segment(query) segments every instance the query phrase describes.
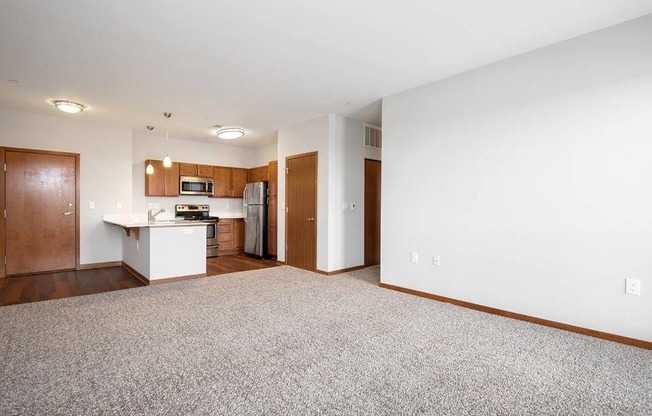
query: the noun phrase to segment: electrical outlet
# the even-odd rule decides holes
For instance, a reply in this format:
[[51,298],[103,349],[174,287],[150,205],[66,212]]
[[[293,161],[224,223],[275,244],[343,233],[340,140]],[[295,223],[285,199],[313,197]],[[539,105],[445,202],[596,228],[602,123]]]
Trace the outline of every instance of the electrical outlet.
[[122,206],[122,202],[117,202],[116,204],[116,208],[118,209],[122,209],[123,205]]
[[625,293],[627,294],[640,296],[640,280],[636,279],[628,279],[630,278],[626,279],[626,288]]
[[148,203],[148,209],[153,209],[154,205],[153,203]]
[[414,252],[411,252],[411,262],[414,263],[418,263],[418,253]]
[[92,210],[95,209],[95,202],[93,201],[89,201],[88,205],[88,209]]
[[433,255],[432,260],[432,262],[433,266],[438,267],[439,267],[441,263],[440,260],[440,256],[436,255]]

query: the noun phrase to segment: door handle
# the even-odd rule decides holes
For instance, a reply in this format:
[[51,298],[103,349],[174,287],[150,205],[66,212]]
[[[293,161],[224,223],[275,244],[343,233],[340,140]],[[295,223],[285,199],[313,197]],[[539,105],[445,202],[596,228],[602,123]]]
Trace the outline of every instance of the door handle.
[[74,212],[72,211],[66,211],[68,212],[64,212],[63,215],[65,216],[69,216],[74,214]]
[[315,221],[314,217],[309,217],[311,218],[307,218],[306,221]]

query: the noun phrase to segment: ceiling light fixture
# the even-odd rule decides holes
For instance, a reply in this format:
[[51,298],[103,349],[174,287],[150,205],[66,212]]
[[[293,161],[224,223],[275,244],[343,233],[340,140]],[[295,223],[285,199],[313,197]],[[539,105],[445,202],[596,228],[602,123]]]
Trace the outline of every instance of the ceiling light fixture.
[[[154,173],[154,168],[150,160],[150,162],[146,168],[146,174],[151,175]],[[147,130],[151,132],[154,128],[154,126],[150,125],[148,125],[146,126]]]
[[163,165],[166,169],[172,166],[172,161],[170,157],[169,156],[169,133],[168,122],[169,118],[173,115],[169,112],[166,112],[163,114],[166,119],[166,155],[163,161]]
[[82,112],[86,107],[83,105],[75,102],[63,100],[57,100],[53,102],[54,106],[60,110],[67,113],[73,113],[71,114]]
[[237,139],[243,136],[245,132],[244,129],[235,127],[227,127],[221,129],[217,131],[217,135],[220,139],[229,140]]

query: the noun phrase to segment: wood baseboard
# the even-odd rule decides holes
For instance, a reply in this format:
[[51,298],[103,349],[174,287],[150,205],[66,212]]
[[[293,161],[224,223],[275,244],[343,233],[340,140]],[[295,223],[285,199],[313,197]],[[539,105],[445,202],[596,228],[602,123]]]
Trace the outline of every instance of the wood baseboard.
[[102,268],[113,267],[119,267],[123,265],[122,261],[113,261],[111,262],[92,263],[84,264],[80,264],[77,270],[86,270]]
[[130,266],[123,262],[121,262],[121,266],[124,268],[142,282],[147,285],[151,284],[150,283],[148,278],[138,272]]
[[128,271],[138,279],[147,285],[157,285],[161,284],[174,282],[178,281],[189,280],[208,276],[205,273],[192,275],[179,276],[168,278],[151,280],[146,277],[128,265],[123,262],[120,264]]
[[320,270],[316,270],[316,274],[317,273],[329,276],[357,270],[362,269],[366,266],[360,265],[360,266],[356,266],[348,268],[336,270],[334,271],[328,271],[328,272]]
[[652,342],[622,336],[553,321],[512,312],[473,303],[415,290],[387,284],[381,283],[378,285],[383,288],[400,292],[451,304],[483,312],[523,321],[555,328],[610,341],[650,350],[652,349]]
[[206,273],[201,274],[174,277],[161,279],[149,280],[149,285],[156,285],[174,282],[194,279],[199,278],[206,277]]

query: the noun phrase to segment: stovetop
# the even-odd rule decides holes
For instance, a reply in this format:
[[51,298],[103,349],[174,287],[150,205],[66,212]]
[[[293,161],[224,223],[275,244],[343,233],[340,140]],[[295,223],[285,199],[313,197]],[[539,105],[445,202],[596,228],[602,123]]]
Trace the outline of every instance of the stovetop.
[[219,218],[210,216],[210,205],[198,205],[180,204],[176,204],[175,207],[175,213],[176,219],[182,219],[188,221],[205,221],[218,222]]

